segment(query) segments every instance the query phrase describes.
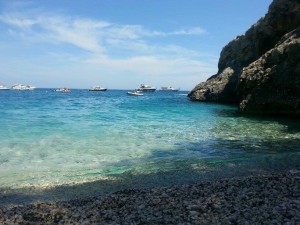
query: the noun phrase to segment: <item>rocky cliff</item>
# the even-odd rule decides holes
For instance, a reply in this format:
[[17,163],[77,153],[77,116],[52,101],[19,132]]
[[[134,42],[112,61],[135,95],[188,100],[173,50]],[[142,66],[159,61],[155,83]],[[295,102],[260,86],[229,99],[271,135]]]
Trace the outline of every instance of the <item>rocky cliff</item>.
[[274,0],[270,6],[267,14],[255,24],[243,35],[238,37],[222,49],[218,66],[218,73],[209,78],[206,82],[198,84],[188,95],[192,100],[201,101],[207,101],[229,103],[240,103],[240,111],[254,113],[274,113],[299,115],[300,111],[300,39],[299,31],[300,27],[300,0]]
[[242,96],[242,100],[240,104],[240,110],[245,112],[258,113],[270,113],[283,114],[300,115],[300,26],[299,28],[285,35],[274,48],[268,51],[257,60],[246,67],[242,71],[238,85],[238,91]]

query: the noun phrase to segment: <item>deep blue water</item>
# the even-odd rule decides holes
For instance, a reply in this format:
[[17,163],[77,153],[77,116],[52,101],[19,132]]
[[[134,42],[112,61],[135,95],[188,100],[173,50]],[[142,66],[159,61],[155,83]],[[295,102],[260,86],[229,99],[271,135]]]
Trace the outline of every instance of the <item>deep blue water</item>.
[[[105,92],[90,92],[86,90],[74,90],[70,93],[59,93],[51,89],[37,89],[33,91],[0,91],[0,122],[1,126],[0,135],[0,188],[32,186],[36,187],[75,183],[105,179],[110,175],[127,176],[139,176],[154,173],[179,173],[181,177],[169,182],[180,183],[178,179],[187,180],[191,177],[196,180],[199,174],[215,174],[230,173],[231,175],[283,170],[300,166],[300,121],[291,119],[258,117],[245,117],[238,114],[235,106],[191,102],[186,96],[187,92],[174,92],[170,93],[162,92],[147,93],[138,97],[126,95],[126,91],[109,90]],[[182,177],[183,171],[187,172],[188,176]]]

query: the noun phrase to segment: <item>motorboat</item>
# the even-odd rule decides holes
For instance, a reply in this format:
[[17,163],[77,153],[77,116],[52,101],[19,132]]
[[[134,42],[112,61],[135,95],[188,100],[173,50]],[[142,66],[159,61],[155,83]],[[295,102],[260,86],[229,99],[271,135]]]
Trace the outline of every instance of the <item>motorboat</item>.
[[37,87],[35,87],[31,85],[26,85],[26,90],[33,90]]
[[64,87],[65,88],[60,88],[55,90],[56,92],[60,92],[67,93],[72,91],[68,88]]
[[18,90],[22,91],[27,90],[33,90],[36,88],[34,86],[30,85],[17,84],[15,85],[14,85],[10,88],[13,90]]
[[168,91],[175,92],[180,90],[180,88],[176,88],[169,86],[167,87],[161,87],[160,91]]
[[14,85],[10,88],[13,90],[25,90],[25,88],[26,86],[21,84],[18,84]]
[[139,91],[146,92],[153,92],[157,89],[155,87],[144,84],[142,84],[141,83],[140,88],[138,88]]
[[3,90],[10,90],[10,88],[6,86],[2,85],[0,85],[0,91]]
[[96,86],[92,87],[88,90],[91,91],[107,91],[107,88],[104,88],[99,86]]
[[134,90],[134,91],[127,92],[128,95],[135,96],[143,96],[143,93],[142,92],[138,90]]

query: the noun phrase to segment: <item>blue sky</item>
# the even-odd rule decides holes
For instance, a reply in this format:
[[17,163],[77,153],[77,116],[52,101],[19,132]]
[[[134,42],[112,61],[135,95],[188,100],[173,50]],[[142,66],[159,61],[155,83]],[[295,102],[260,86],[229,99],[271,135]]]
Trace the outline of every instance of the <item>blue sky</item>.
[[179,87],[184,90],[190,90],[196,85],[217,72],[217,64],[221,50],[228,42],[237,36],[244,34],[246,30],[267,12],[271,0],[147,0],[25,0],[18,1],[10,0],[0,0],[0,84],[11,85],[18,83],[31,84],[38,87],[53,87],[88,88],[95,85],[99,85],[112,89],[133,89],[144,83],[158,87],[169,86]]

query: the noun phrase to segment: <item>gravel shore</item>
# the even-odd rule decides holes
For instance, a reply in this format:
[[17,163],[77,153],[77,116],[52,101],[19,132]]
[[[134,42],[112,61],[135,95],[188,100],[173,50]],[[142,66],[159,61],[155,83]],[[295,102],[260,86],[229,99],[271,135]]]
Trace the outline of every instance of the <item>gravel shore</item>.
[[255,176],[240,178],[235,178],[203,183],[185,185],[162,188],[124,190],[105,196],[97,196],[92,198],[78,199],[66,201],[62,201],[36,202],[31,204],[3,206],[0,210],[0,224],[125,224],[230,224],[300,224],[300,170],[293,170],[286,173],[264,176]]

